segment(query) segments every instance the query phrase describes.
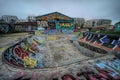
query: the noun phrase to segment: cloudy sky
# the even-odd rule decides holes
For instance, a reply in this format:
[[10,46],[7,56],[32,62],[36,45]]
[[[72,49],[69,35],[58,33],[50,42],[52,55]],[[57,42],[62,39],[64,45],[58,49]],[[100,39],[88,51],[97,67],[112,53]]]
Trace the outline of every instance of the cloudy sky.
[[24,19],[29,15],[33,15],[38,16],[36,15],[41,15],[53,12],[60,12],[68,16],[73,17],[85,18],[86,20],[93,19],[111,19],[113,24],[118,21],[120,21],[120,0],[0,0],[0,16],[5,15],[15,15],[20,19]]

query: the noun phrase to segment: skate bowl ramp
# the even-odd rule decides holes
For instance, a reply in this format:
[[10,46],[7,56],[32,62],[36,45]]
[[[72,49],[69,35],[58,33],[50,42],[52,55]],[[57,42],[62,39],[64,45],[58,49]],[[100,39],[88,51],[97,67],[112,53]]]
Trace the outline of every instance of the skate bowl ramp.
[[50,35],[48,36],[39,36],[41,37],[34,36],[28,37],[15,44],[14,43],[12,47],[11,45],[8,49],[6,49],[2,55],[2,58],[3,62],[4,62],[13,67],[18,68],[38,69],[58,67],[59,66],[63,66],[74,63],[78,61],[80,61],[84,59],[88,59],[89,57],[86,56],[81,54],[79,50],[74,46],[72,44],[66,37],[54,36],[50,36]]
[[[44,61],[42,58],[39,57],[42,57],[42,54],[45,53],[45,46],[44,44],[45,38],[41,37],[43,38],[39,40],[39,43],[36,38],[37,37],[28,37],[26,38],[10,47],[4,51],[6,52],[3,53],[3,57],[2,55],[4,61],[9,64],[15,67],[17,67],[26,68],[24,67],[32,68],[36,66],[38,67],[43,66],[45,62]],[[41,52],[41,54],[38,53]]]
[[94,46],[98,48],[102,49],[102,50],[97,52],[102,52],[103,51],[103,53],[106,51],[120,51],[120,35],[115,35],[105,34],[101,34],[89,32],[85,32],[81,33],[81,34],[79,38],[79,43],[80,45],[85,47],[89,49],[94,51],[94,48],[91,47]]

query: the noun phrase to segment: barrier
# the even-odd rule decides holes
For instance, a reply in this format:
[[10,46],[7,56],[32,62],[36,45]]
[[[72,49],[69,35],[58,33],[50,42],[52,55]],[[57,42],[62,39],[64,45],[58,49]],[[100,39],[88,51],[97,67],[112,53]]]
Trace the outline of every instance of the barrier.
[[[113,35],[99,34],[87,32],[83,32],[82,35],[83,36],[78,39],[81,41],[87,43],[91,45],[91,44],[95,46],[95,47],[99,47],[106,50],[107,51],[111,50],[120,51],[120,36]],[[88,47],[86,47],[88,46],[84,44],[84,47],[91,49]],[[99,51],[96,52],[103,52],[99,50]],[[81,45],[83,46],[82,43]]]

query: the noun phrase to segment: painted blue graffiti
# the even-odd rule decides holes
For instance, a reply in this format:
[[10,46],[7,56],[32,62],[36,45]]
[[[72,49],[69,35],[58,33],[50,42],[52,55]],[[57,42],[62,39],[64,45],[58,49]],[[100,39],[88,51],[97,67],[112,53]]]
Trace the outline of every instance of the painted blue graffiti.
[[86,41],[90,41],[92,43],[96,42],[95,41],[102,46],[104,46],[110,48],[114,48],[116,46],[120,47],[120,36],[115,36],[102,34],[98,34],[87,32],[83,32],[82,35],[83,37],[80,39],[85,39]]
[[7,60],[10,62],[12,61],[14,64],[18,65],[21,64],[19,65],[24,66],[24,62],[20,59],[16,57],[16,56],[12,54],[12,47],[10,48],[5,52],[4,56],[6,59]]
[[3,33],[7,33],[9,30],[9,26],[7,25],[0,25],[0,31],[5,32]]
[[44,30],[44,33],[47,34],[55,34],[59,31],[57,30]]
[[103,61],[100,61],[100,62],[96,64],[96,66],[109,71],[113,71],[112,72],[108,74],[113,77],[114,77],[118,75],[119,75],[119,73],[109,66]]
[[72,34],[73,32],[73,30],[69,30],[65,29],[66,30],[62,30],[62,33],[67,34]]

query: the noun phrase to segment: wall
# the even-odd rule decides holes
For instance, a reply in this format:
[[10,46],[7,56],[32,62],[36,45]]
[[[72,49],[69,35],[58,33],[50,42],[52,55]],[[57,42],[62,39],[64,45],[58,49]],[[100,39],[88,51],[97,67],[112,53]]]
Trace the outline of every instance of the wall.
[[[49,29],[56,29],[57,28],[58,31],[59,27],[62,27],[64,29],[64,28],[69,28],[69,29],[73,27],[73,23],[74,22],[73,19],[67,16],[57,12],[51,13],[50,14],[46,14],[47,15],[39,16],[36,19],[38,21],[38,26],[41,26],[41,27],[47,27],[47,29],[49,28]],[[63,22],[63,24],[60,24],[60,22]],[[67,26],[68,24],[69,26]],[[63,21],[60,20],[63,20]],[[70,25],[69,24],[70,23]],[[60,25],[62,25],[60,26]],[[68,23],[69,22],[69,23]],[[42,25],[41,25],[42,24]]]
[[27,38],[16,44],[6,50],[3,55],[4,56],[4,60],[5,60],[10,64],[15,66],[18,67],[27,68],[25,67],[30,68],[39,68],[44,67],[45,63],[45,57],[43,55],[44,52],[45,54],[46,48],[43,42],[44,41],[38,41],[37,37],[31,38],[33,37],[28,37],[30,38]]
[[0,24],[0,31],[4,33],[7,33],[9,30],[9,25],[4,24]]
[[83,32],[81,36],[80,35],[79,40],[82,46],[82,42],[84,46],[84,42],[86,45],[91,45],[105,50],[108,51],[112,50],[119,51],[120,49],[120,36],[111,35],[99,34],[91,33],[87,32]]
[[118,30],[120,30],[120,22],[115,24],[115,28],[116,32]]
[[74,22],[72,21],[68,21],[60,20],[62,21],[57,21],[56,24],[56,29],[59,30],[66,30],[64,29],[70,30],[74,30]]

